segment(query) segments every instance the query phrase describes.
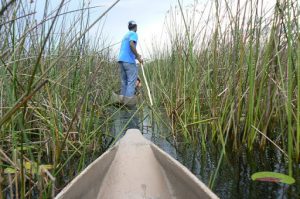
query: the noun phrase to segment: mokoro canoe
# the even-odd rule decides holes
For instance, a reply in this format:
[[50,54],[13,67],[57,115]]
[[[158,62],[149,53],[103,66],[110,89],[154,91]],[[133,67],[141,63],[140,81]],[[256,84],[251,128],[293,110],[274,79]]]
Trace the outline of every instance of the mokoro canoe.
[[170,198],[183,199],[218,198],[212,191],[185,167],[151,142],[144,138],[138,129],[129,129],[121,140],[117,144],[102,155],[92,163],[85,169],[60,192],[56,197],[58,199],[75,199],[79,198],[90,199],[98,198],[105,199],[172,199]]
[[130,97],[125,97],[121,95],[119,95],[114,92],[112,92],[111,98],[111,102],[115,104],[118,104],[131,106],[136,105],[138,101],[138,97],[136,96],[132,97],[128,98]]

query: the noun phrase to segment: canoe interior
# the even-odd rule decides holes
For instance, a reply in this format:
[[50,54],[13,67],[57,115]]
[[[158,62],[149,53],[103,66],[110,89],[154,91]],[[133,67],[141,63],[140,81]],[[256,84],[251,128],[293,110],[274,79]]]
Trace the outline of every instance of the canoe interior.
[[58,194],[55,198],[63,198],[68,199],[85,198],[89,199],[90,198],[96,198],[97,195],[104,178],[114,158],[117,151],[118,146],[115,146],[106,152],[95,161],[92,163],[64,188],[63,191]]
[[118,144],[105,153],[90,165],[65,188],[56,198],[62,198],[69,199],[81,198],[122,199],[165,199],[174,198],[181,199],[218,198],[214,193],[192,174],[189,170],[142,136],[138,130],[134,129],[129,129],[124,136],[118,143]]
[[162,169],[166,176],[170,185],[171,190],[173,198],[184,199],[188,199],[211,198],[218,198],[210,189],[195,176],[191,174],[189,170],[181,165],[179,168],[178,162],[174,162],[174,161],[170,156],[166,156],[165,152],[162,152],[156,145],[151,145],[152,150],[155,156],[162,168]]

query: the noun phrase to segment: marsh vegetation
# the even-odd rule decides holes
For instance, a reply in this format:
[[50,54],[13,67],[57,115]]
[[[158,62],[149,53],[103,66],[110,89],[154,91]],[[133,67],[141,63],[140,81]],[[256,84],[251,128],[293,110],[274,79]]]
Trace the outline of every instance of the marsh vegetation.
[[[241,150],[250,152],[259,148],[262,154],[267,148],[272,148],[281,154],[286,167],[287,174],[291,176],[299,176],[300,140],[300,66],[299,2],[295,0],[276,0],[271,6],[262,0],[238,1],[227,1],[214,0],[203,4],[197,3],[184,8],[178,0],[178,6],[167,13],[165,23],[167,38],[163,47],[154,44],[150,60],[144,66],[154,103],[151,107],[145,90],[142,94],[142,98],[133,114],[137,115],[145,110],[152,112],[148,115],[141,114],[141,121],[147,117],[154,123],[162,123],[168,130],[174,146],[187,145],[195,149],[201,148],[205,152],[212,143],[219,148],[216,166],[210,174],[207,184],[214,189],[224,157],[230,154],[241,155]],[[102,36],[102,18],[120,1],[116,1],[96,18],[90,18],[90,11],[97,8],[83,2],[79,9],[68,10],[69,2],[62,0],[57,8],[49,8],[49,0],[45,1],[43,15],[37,14],[35,1],[2,0],[0,10],[0,172],[1,179],[0,190],[0,198],[48,198],[54,195],[92,161],[110,147],[128,126],[129,122],[124,123],[119,132],[112,133],[111,127],[115,117],[123,107],[111,109],[110,94],[119,88],[119,81],[115,77],[118,72],[118,66],[112,53],[111,46]],[[97,34],[90,35],[89,31],[96,26]],[[162,107],[168,118],[161,116]],[[128,117],[128,121],[132,120],[134,116]]]

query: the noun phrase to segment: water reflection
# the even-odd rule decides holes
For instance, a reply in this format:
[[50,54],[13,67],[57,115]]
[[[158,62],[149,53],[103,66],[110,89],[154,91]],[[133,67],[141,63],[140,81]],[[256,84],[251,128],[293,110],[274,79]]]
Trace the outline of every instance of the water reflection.
[[125,106],[121,108],[118,109],[116,108],[113,110],[118,112],[113,116],[113,124],[111,127],[111,131],[114,137],[117,137],[115,136],[121,137],[120,134],[123,135],[124,135],[127,130],[132,128],[139,129],[140,129],[139,120],[139,113],[137,107],[138,106]]

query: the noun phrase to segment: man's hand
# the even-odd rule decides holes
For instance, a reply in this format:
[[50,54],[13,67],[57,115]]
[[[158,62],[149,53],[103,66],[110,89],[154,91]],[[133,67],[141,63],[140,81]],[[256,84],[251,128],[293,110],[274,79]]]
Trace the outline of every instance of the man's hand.
[[141,65],[142,63],[143,65],[143,58],[142,60],[141,55],[139,55],[138,54],[137,59]]

